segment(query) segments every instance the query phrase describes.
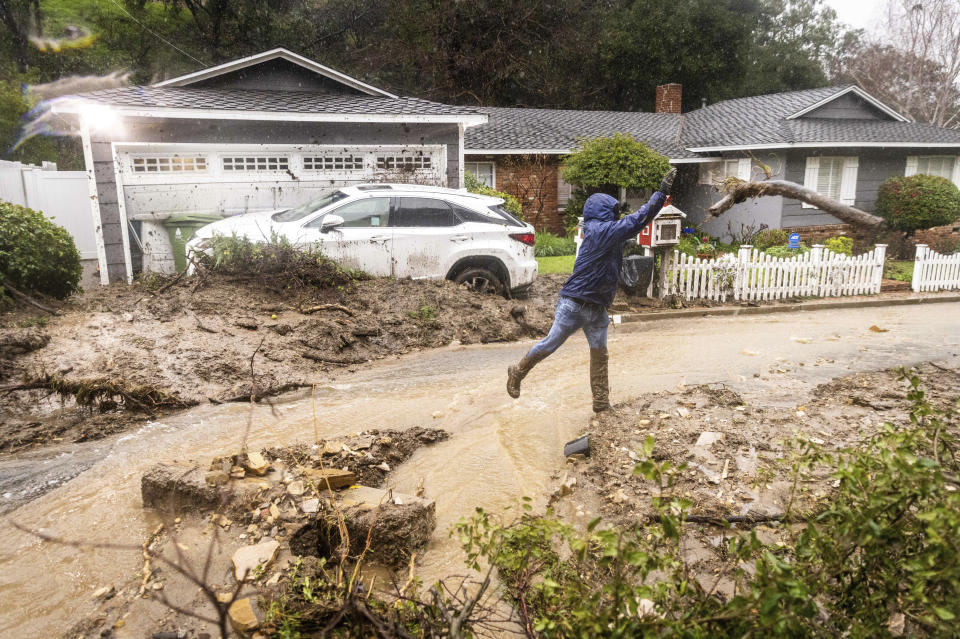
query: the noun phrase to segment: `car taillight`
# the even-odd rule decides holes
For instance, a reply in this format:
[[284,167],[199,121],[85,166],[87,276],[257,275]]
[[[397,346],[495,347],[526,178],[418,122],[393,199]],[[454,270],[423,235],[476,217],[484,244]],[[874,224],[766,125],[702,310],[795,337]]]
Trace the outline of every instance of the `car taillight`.
[[535,233],[519,233],[517,234],[510,234],[509,236],[513,239],[529,246],[535,246]]

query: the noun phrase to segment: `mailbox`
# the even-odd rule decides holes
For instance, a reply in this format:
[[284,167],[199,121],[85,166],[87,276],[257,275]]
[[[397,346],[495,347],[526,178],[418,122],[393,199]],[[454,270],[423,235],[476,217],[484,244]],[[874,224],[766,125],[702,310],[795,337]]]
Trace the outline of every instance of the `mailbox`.
[[637,241],[640,246],[648,247],[669,246],[675,245],[679,242],[684,219],[687,215],[671,204],[664,206],[652,222],[642,229],[637,237]]

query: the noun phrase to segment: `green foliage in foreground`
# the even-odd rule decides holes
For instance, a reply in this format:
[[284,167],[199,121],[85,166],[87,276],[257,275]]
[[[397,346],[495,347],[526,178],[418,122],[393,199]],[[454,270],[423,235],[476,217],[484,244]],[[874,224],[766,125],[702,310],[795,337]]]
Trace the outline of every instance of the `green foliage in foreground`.
[[549,257],[574,255],[576,251],[576,244],[574,238],[570,237],[561,237],[545,232],[535,234],[535,257]]
[[523,221],[523,213],[521,204],[515,197],[507,193],[495,190],[483,183],[470,172],[465,172],[465,187],[469,192],[503,199],[505,207],[509,213],[519,220]]
[[911,283],[913,278],[914,265],[914,261],[904,261],[886,260],[884,266],[884,277],[889,279]]
[[22,292],[33,291],[63,299],[80,290],[79,284],[82,273],[80,255],[70,234],[62,227],[56,224],[39,212],[22,206],[0,201],[0,277]]
[[502,525],[482,509],[456,529],[474,570],[489,562],[495,566],[531,637],[891,637],[891,626],[903,625],[906,636],[955,637],[960,608],[960,491],[956,413],[934,410],[914,377],[907,377],[912,408],[908,425],[887,424],[858,445],[832,454],[807,441],[799,441],[790,466],[795,488],[806,480],[830,474],[839,484],[812,515],[787,511],[785,518],[799,523],[792,544],[777,547],[762,544],[755,533],[728,532],[718,549],[725,567],[720,576],[736,581],[736,594],[728,601],[705,589],[692,576],[681,554],[682,529],[691,502],[673,494],[674,477],[685,468],[654,461],[654,439],[648,438],[634,472],[664,488],[653,500],[657,515],[653,523],[628,530],[602,529],[596,519],[585,534],[553,518],[526,514],[513,525]]
[[293,246],[288,239],[273,234],[267,242],[254,242],[245,237],[233,236],[216,236],[211,239],[205,251],[192,256],[199,270],[258,282],[272,288],[298,289],[309,288],[346,290],[357,280],[369,277],[360,271],[345,269],[322,254],[320,250]]
[[539,274],[551,274],[555,273],[566,274],[572,273],[575,260],[575,255],[561,256],[537,258]]

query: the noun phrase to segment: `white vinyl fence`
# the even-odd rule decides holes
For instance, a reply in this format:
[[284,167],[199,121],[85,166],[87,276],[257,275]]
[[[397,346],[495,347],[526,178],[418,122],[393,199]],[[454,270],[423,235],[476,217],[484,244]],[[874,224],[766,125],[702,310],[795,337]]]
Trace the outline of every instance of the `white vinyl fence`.
[[732,300],[778,300],[796,296],[819,297],[858,295],[879,293],[887,245],[878,244],[872,251],[853,257],[827,251],[823,245],[814,245],[808,253],[789,257],[773,257],[748,245],[742,246],[737,255],[727,254],[715,259],[700,259],[673,251],[673,262],[666,274],[662,295],[677,295],[686,299]]
[[931,250],[926,244],[917,244],[915,261],[912,282],[912,290],[916,292],[960,289],[960,252],[952,255],[943,255]]
[[24,206],[39,211],[69,232],[74,239],[82,260],[96,260],[98,256],[90,205],[87,175],[84,171],[58,171],[55,164],[46,163],[43,168],[16,162],[0,161],[0,200]]

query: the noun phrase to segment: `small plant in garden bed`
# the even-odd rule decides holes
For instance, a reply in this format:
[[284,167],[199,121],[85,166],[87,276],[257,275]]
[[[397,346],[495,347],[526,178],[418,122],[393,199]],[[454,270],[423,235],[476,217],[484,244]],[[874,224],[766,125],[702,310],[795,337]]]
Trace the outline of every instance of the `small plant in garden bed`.
[[576,254],[576,244],[573,238],[560,237],[550,233],[544,232],[535,234],[535,257],[550,257],[572,255]]

